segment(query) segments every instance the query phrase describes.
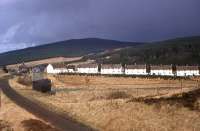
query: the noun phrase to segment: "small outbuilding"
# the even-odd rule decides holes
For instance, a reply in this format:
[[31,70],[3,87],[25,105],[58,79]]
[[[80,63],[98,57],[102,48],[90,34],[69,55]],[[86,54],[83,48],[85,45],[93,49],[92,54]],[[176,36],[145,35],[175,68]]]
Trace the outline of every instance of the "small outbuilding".
[[52,91],[51,90],[51,85],[52,87],[51,80],[47,79],[41,79],[39,80],[33,81],[33,82],[32,86],[33,90],[39,91],[44,93]]

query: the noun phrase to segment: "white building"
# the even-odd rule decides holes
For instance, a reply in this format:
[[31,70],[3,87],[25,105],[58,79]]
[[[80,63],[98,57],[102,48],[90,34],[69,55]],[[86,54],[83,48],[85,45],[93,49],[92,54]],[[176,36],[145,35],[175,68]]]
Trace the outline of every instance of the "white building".
[[176,69],[177,76],[199,76],[200,75],[199,72],[199,67],[197,66],[177,66]]
[[54,66],[50,64],[49,64],[46,69],[47,73],[52,74],[66,73],[75,73],[75,72],[74,68],[70,67],[66,67],[62,65],[54,65]]
[[97,74],[98,72],[98,65],[96,64],[84,64],[82,65],[78,65],[77,67],[77,71],[75,72],[79,73],[92,74]]
[[157,66],[153,65],[152,67],[151,65],[151,69],[150,73],[151,75],[166,76],[174,76],[173,69],[172,71],[172,66],[170,65],[165,65]]
[[123,74],[123,67],[119,64],[103,64],[105,65],[101,65],[101,74]]
[[146,69],[146,65],[126,65],[125,70],[125,74],[128,75],[147,75],[148,74]]
[[51,74],[54,73],[54,69],[52,65],[50,64],[49,64],[46,69],[47,73]]

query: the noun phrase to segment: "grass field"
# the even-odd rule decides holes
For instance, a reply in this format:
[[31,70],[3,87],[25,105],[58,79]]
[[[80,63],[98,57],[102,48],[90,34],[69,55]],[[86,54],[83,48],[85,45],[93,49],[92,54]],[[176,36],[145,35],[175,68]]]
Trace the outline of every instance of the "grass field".
[[[39,65],[53,63],[68,62],[77,61],[82,59],[82,57],[53,57],[55,58],[51,58],[39,60],[28,62],[25,63],[26,65],[31,67]],[[9,69],[18,68],[21,63],[17,64],[9,65],[6,67]]]
[[[63,76],[47,76],[52,79],[54,88],[56,91],[56,95],[44,94],[32,90],[30,86],[25,86],[18,83],[16,78],[9,81],[10,85],[15,88],[18,92],[48,108],[62,114],[63,116],[67,115],[94,128],[95,129],[109,131],[129,131],[131,130],[136,131],[140,130],[157,131],[175,131],[179,130],[192,131],[200,130],[200,116],[199,109],[200,98],[196,97],[191,103],[190,105],[182,104],[186,100],[190,98],[186,97],[182,97],[185,91],[187,97],[187,92],[197,90],[197,82],[192,80],[182,80],[182,83],[178,80],[149,79],[137,78],[125,78],[119,77],[119,78],[100,76],[88,76],[67,75]],[[170,102],[164,102],[166,98],[166,101],[176,94],[177,99],[170,100]],[[143,98],[147,99],[146,101],[140,101],[139,98]],[[195,109],[189,107],[193,105]],[[152,100],[148,103],[148,99]],[[180,88],[182,84],[182,88]]]
[[1,99],[0,116],[0,131],[47,131],[45,130],[54,131],[59,131],[53,127],[49,124],[33,115],[25,110],[18,106],[14,103],[7,97],[2,93],[1,94]]
[[[56,129],[50,124],[44,121],[30,113],[24,109],[20,107],[8,98],[1,90],[1,87],[0,90],[0,131],[47,131],[45,130],[52,131],[59,131]],[[4,76],[8,76],[9,75],[2,72],[0,74],[0,83],[2,84],[5,80]]]

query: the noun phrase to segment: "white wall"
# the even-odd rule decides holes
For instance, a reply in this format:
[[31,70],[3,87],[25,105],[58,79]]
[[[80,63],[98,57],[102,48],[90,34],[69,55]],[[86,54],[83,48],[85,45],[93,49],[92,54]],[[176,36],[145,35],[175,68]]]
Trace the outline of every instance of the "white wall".
[[94,74],[98,73],[98,67],[94,68],[77,68],[77,73],[85,73]]
[[52,65],[50,63],[47,67],[47,73],[50,73],[48,74],[54,73],[54,69]]
[[182,71],[177,71],[177,76],[199,76],[200,75],[198,70],[180,70]]
[[71,73],[75,73],[74,69],[68,69],[68,72]]
[[174,76],[173,72],[171,71],[173,70],[151,70],[151,73],[149,74],[154,75],[169,76]]
[[149,73],[146,73],[146,69],[125,69],[125,74],[128,75],[147,75]]
[[122,69],[122,68],[119,69],[117,68],[113,69],[101,69],[101,74],[123,74]]
[[47,67],[47,73],[52,74],[66,73],[74,73],[74,70],[72,69],[62,68],[58,68],[54,69],[52,65],[50,63]]

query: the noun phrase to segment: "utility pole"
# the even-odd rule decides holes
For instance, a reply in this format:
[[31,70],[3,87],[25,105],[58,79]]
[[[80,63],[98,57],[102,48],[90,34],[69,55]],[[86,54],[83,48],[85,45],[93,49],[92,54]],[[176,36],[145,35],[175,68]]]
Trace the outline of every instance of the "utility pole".
[[183,80],[181,78],[181,93],[183,93]]
[[0,89],[0,111],[1,109],[1,87]]

